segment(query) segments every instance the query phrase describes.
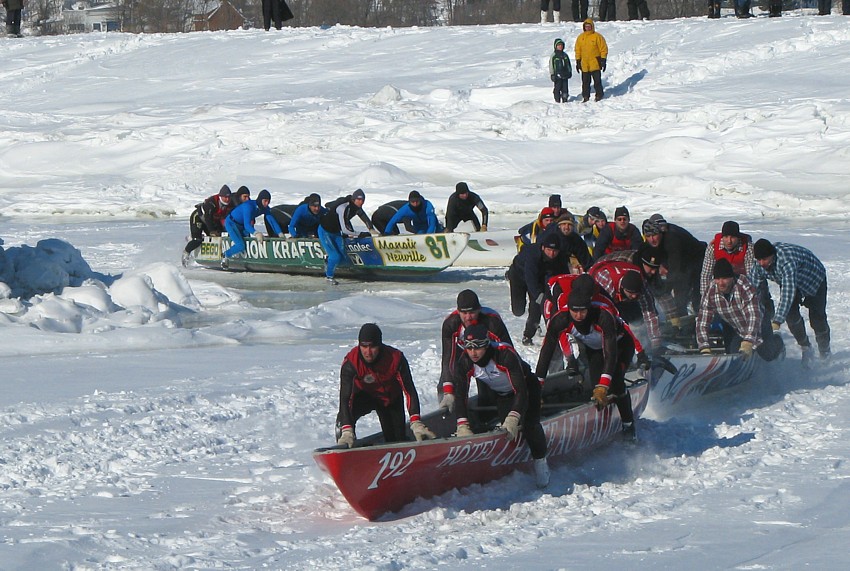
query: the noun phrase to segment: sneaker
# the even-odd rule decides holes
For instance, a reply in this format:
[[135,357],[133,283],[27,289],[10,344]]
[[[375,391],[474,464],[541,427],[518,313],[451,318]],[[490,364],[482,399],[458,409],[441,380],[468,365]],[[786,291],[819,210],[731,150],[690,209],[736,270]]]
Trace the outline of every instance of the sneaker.
[[184,268],[188,267],[190,256],[189,252],[184,251],[181,256],[181,263]]
[[812,346],[807,346],[802,348],[802,355],[801,362],[803,369],[810,369],[814,360],[814,350]]
[[634,422],[624,422],[622,430],[623,439],[630,442],[637,442],[636,431]]
[[332,277],[326,276],[326,278],[325,279],[328,284],[336,286],[340,283]]
[[222,258],[221,263],[221,269],[226,270],[230,269],[229,268],[229,259],[227,258]]
[[544,488],[548,486],[550,479],[550,470],[546,459],[545,457],[540,459],[535,459],[533,462],[536,484],[538,488]]
[[527,346],[531,346],[533,345],[533,341],[531,337],[523,336],[521,341],[523,345]]

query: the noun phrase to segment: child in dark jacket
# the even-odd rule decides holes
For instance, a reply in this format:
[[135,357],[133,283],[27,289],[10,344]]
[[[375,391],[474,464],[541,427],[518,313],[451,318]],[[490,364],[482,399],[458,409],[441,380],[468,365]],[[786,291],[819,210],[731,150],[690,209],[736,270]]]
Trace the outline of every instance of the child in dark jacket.
[[564,50],[565,44],[562,39],[558,38],[554,41],[554,52],[551,57],[549,64],[550,78],[554,84],[554,100],[559,103],[568,101],[569,96],[568,87],[568,80],[572,75],[572,66],[569,58]]

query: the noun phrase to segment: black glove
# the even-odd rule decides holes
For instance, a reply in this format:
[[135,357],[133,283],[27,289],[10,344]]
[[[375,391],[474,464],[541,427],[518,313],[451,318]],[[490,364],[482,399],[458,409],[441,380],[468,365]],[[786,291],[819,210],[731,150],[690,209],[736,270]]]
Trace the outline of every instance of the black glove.
[[553,83],[555,81],[556,77],[556,76],[557,75],[554,74],[550,75],[550,79]]
[[606,71],[606,65],[607,61],[606,58],[599,57],[598,59],[600,67],[601,67],[601,71]]
[[581,72],[581,60],[577,60],[576,63],[576,70],[577,72]]
[[636,361],[639,368],[646,370],[650,369],[651,365],[651,361],[644,351],[641,351],[636,354]]
[[573,377],[581,375],[578,362],[575,356],[571,355],[567,358],[566,371],[569,377]]
[[371,233],[367,231],[363,231],[359,233],[358,238],[367,238],[371,236]]

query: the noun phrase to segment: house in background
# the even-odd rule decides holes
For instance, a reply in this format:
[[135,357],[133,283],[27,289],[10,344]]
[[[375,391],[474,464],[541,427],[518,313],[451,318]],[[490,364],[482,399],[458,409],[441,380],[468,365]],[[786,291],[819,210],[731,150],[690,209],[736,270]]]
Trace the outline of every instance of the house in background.
[[65,31],[71,33],[104,32],[121,31],[121,10],[116,5],[109,3],[96,4],[84,2],[75,2],[70,8],[62,10],[62,15]]
[[217,7],[205,14],[196,14],[194,17],[194,31],[208,31],[231,30],[248,27],[247,21],[238,9],[237,9],[226,0],[222,0]]

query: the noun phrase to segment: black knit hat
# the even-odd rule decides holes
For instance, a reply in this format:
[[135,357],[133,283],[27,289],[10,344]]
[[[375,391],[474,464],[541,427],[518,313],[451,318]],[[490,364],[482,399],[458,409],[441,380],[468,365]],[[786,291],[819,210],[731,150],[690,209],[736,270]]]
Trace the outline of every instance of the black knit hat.
[[468,193],[470,190],[467,183],[465,182],[458,182],[456,185],[456,192],[459,194]]
[[722,226],[721,232],[721,236],[727,236],[740,237],[740,228],[738,223],[734,221],[726,221]]
[[629,270],[624,275],[620,281],[620,286],[622,290],[640,294],[643,291],[644,285],[642,276],[637,272],[633,270]]
[[356,189],[352,194],[352,200],[363,199],[365,202],[365,192],[361,189]]
[[753,254],[755,259],[759,260],[767,258],[776,253],[776,248],[767,240],[762,238],[762,239],[757,240],[753,246]]
[[619,217],[624,216],[628,218],[630,218],[630,214],[626,206],[620,206],[615,209],[614,217],[615,219]]
[[554,194],[549,197],[548,206],[553,208],[557,207],[561,207],[562,205],[561,195],[559,194]]
[[557,250],[561,250],[561,241],[559,237],[555,234],[551,232],[541,243],[541,248],[549,248]]
[[235,194],[236,194],[237,197],[243,196],[250,195],[250,190],[245,185],[239,187]]
[[265,189],[263,189],[257,196],[256,200],[258,204],[263,200],[266,199],[270,201],[271,201],[271,195],[269,191]]
[[224,184],[221,188],[218,194],[219,196],[224,197],[230,197],[232,193],[232,192],[228,185]]
[[414,190],[409,193],[408,201],[411,202],[415,200],[417,200],[421,202],[423,201],[423,197],[422,196],[417,190]]
[[713,278],[716,279],[727,278],[731,278],[735,276],[734,270],[732,265],[728,259],[724,258],[719,258],[715,263],[713,270]]
[[457,309],[460,311],[472,311],[482,308],[478,297],[476,293],[468,288],[459,292],[457,299]]
[[591,296],[582,288],[574,288],[570,293],[568,297],[568,307],[572,310],[576,310],[589,309],[591,302]]
[[361,328],[358,337],[358,343],[371,343],[375,345],[382,345],[382,332],[376,323],[365,323]]
[[597,206],[592,206],[587,210],[586,215],[597,219],[601,219],[607,221],[607,217],[603,211]]
[[650,267],[658,268],[666,262],[666,255],[664,251],[657,247],[648,245],[644,245],[639,249],[640,255],[640,261]]
[[597,285],[594,279],[588,274],[580,274],[573,280],[572,284],[571,291],[580,291],[591,297],[597,292]]

